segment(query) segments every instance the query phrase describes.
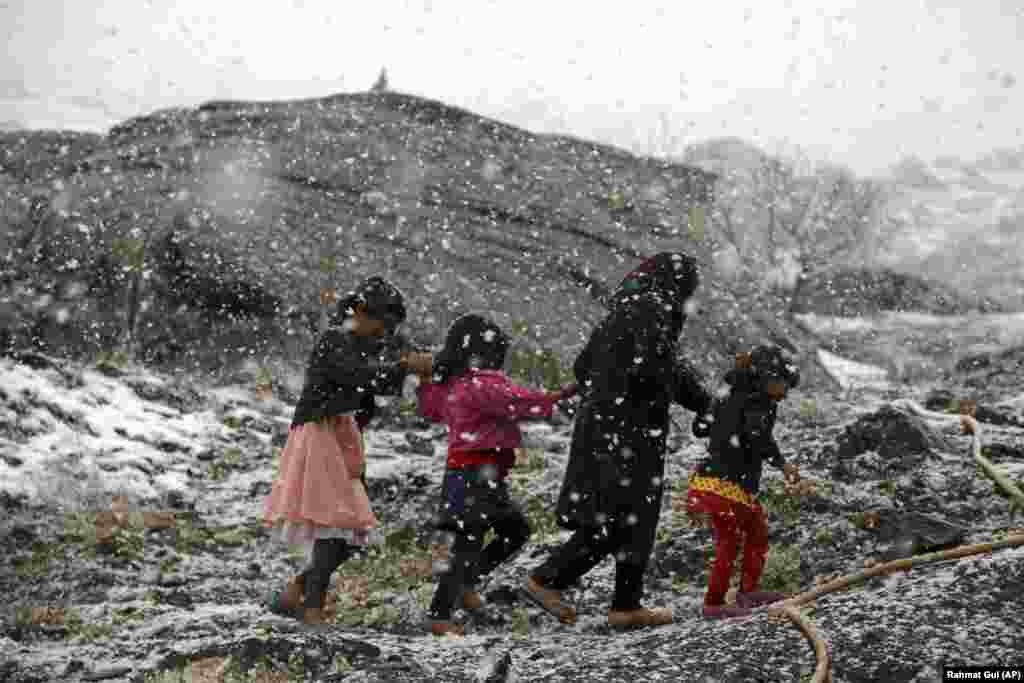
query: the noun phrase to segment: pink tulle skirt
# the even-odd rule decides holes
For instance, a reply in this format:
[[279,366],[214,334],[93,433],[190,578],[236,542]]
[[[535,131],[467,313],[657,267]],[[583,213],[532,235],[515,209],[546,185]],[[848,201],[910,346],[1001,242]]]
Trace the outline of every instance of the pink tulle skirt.
[[264,505],[264,525],[277,528],[279,540],[290,545],[309,545],[321,538],[342,538],[354,544],[363,545],[378,542],[377,520],[371,509],[366,490],[360,478],[365,458],[361,435],[353,415],[344,415],[292,428],[281,456],[278,476]]

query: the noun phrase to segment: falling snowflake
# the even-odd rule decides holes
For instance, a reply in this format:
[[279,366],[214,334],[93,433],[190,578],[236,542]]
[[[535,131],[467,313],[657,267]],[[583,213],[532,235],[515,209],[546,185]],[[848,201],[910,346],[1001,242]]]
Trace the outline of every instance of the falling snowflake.
[[656,476],[651,479],[652,486],[657,487],[661,486],[662,482],[662,481],[661,477]]
[[627,516],[626,521],[627,525],[633,526],[637,524],[639,520],[637,515],[635,513],[631,513]]
[[729,442],[731,446],[738,448],[740,445],[740,441],[737,435],[733,434],[734,435],[730,436]]
[[663,430],[661,429],[651,429],[648,433],[651,437],[655,437],[655,438],[659,437],[663,434]]
[[460,434],[460,438],[466,441],[476,441],[479,439],[479,435],[475,433],[469,432],[463,432]]
[[638,356],[633,359],[634,364],[637,365],[642,364],[644,359],[642,356]]
[[631,479],[626,477],[620,479],[620,483],[619,481],[621,487],[629,487],[631,484]]
[[489,343],[493,342],[496,336],[495,330],[489,329],[484,332],[483,336],[485,343]]
[[615,402],[616,405],[620,405],[624,402],[624,398],[620,396],[621,397],[617,397],[614,402]]
[[463,338],[462,344],[462,348],[467,348],[470,344],[471,340],[471,336],[470,334],[466,334]]
[[569,494],[569,498],[571,502],[575,503],[579,501],[581,497],[580,497],[579,493],[578,493],[574,491]]

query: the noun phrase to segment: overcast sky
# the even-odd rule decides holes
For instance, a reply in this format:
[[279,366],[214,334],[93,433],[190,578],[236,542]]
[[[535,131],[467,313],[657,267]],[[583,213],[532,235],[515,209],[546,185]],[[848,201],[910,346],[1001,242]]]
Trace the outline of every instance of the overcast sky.
[[342,0],[0,0],[0,32],[8,48],[0,60],[0,124],[102,130],[127,117],[174,105],[192,105],[211,99],[283,99],[367,89],[386,65],[392,88],[436,98],[537,131],[568,132],[646,152],[677,152],[686,144],[721,136],[738,136],[774,152],[796,144],[816,158],[846,163],[862,173],[877,172],[907,153],[929,159],[950,153],[970,159],[996,148],[1024,145],[1024,3],[1020,0],[823,0],[574,2],[563,0],[442,0],[346,2]]

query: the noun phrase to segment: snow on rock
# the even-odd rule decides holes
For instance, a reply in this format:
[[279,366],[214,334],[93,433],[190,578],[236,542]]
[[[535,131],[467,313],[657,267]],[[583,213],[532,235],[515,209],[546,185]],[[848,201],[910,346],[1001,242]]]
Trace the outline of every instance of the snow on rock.
[[818,357],[820,362],[830,376],[844,389],[864,387],[869,388],[885,389],[891,386],[888,377],[888,372],[883,368],[846,359],[831,353],[823,349],[818,349]]
[[[187,413],[158,401],[142,398],[124,382],[91,369],[83,369],[70,379],[54,371],[35,370],[7,359],[0,359],[0,385],[5,393],[3,431],[5,460],[0,465],[0,490],[34,499],[65,495],[59,485],[68,483],[61,473],[76,477],[93,473],[96,482],[107,492],[129,490],[136,498],[153,499],[170,491],[186,492],[189,455],[198,452],[219,428],[210,410]],[[156,381],[142,373],[144,380]]]

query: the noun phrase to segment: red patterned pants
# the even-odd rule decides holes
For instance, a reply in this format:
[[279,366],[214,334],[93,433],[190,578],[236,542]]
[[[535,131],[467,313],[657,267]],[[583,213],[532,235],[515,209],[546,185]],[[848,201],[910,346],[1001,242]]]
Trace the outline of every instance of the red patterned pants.
[[758,590],[768,548],[768,532],[766,512],[756,501],[752,506],[737,502],[708,491],[690,490],[687,501],[690,516],[707,515],[711,522],[715,547],[715,557],[705,598],[705,606],[718,606],[724,604],[738,549],[741,533],[745,534],[744,554],[742,564],[741,592],[753,592]]

